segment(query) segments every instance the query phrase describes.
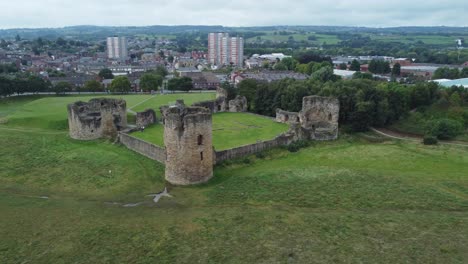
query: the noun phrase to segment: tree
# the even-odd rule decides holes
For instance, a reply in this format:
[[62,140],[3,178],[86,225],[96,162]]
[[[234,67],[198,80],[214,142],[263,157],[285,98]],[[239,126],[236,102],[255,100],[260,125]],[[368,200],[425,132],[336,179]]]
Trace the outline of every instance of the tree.
[[156,91],[162,86],[163,82],[163,77],[159,75],[149,73],[145,73],[140,79],[140,86],[141,90],[145,91],[149,91],[153,90]]
[[254,109],[253,104],[255,98],[257,87],[257,82],[254,80],[250,79],[246,79],[240,82],[238,87],[239,95],[245,96],[247,99],[250,111]]
[[451,105],[455,107],[457,107],[461,105],[461,98],[458,92],[454,92],[450,97],[450,101],[449,99]]
[[113,92],[122,93],[128,93],[131,89],[131,84],[129,80],[126,76],[119,76],[114,79],[113,80],[110,86],[110,90]]
[[169,63],[173,63],[174,61],[174,56],[173,55],[169,55],[167,59],[167,60]]
[[459,77],[462,78],[468,78],[468,67],[464,67],[460,72]]
[[397,63],[393,66],[392,71],[392,75],[395,76],[400,76],[401,72],[401,65],[398,63]]
[[58,82],[58,83],[54,85],[53,90],[57,95],[64,94],[65,92],[69,92],[72,91],[73,87],[69,82],[61,81],[63,82]]
[[339,65],[339,69],[342,70],[347,70],[347,64],[346,63],[342,63]]
[[168,90],[175,91],[179,90],[180,91],[188,91],[192,89],[193,89],[193,83],[191,78],[187,77],[182,77],[178,78],[174,78],[169,80],[168,85]]
[[433,120],[429,122],[428,122],[426,130],[427,135],[431,135],[438,138],[439,139],[443,140],[450,139],[454,138],[462,133],[463,133],[463,125],[459,122],[455,120],[449,119],[440,119],[436,120]]
[[114,76],[111,70],[107,68],[105,68],[101,70],[100,71],[98,75],[100,77],[103,79],[114,79]]
[[350,68],[351,71],[359,71],[361,70],[360,67],[361,66],[359,62],[358,61],[354,59],[351,63]]
[[274,70],[280,71],[284,71],[288,70],[287,66],[283,63],[280,61],[281,62],[277,62],[274,66]]
[[154,70],[155,74],[162,76],[163,77],[164,77],[168,75],[168,71],[167,71],[166,67],[163,66],[159,66]]
[[18,33],[15,38],[16,42],[22,41],[21,40],[21,38]]
[[86,90],[94,93],[98,91],[102,90],[102,86],[101,83],[95,80],[90,80],[86,82],[84,87],[85,89]]
[[333,72],[333,68],[330,66],[325,67],[321,68],[312,74],[312,79],[319,80],[323,82],[327,82],[328,81],[333,80],[334,75]]
[[188,91],[193,89],[193,82],[191,78],[187,77],[181,77],[179,81],[179,86],[180,90],[184,91]]
[[56,40],[57,45],[62,46],[66,45],[67,43],[67,41],[60,37]]

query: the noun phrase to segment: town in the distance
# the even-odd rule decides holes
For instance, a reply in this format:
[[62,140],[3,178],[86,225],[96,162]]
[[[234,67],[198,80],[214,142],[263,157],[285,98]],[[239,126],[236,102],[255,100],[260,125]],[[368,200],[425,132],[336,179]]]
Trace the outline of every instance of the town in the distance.
[[[56,38],[44,36],[24,38],[18,33],[13,37],[0,39],[0,72],[5,74],[12,73],[23,73],[18,76],[39,77],[43,82],[41,86],[33,88],[17,88],[2,89],[0,93],[4,95],[43,92],[67,93],[74,92],[100,92],[113,91],[112,84],[114,77],[124,76],[124,85],[113,89],[120,92],[147,92],[158,90],[162,92],[181,90],[214,90],[223,83],[228,82],[235,86],[246,79],[269,82],[289,78],[304,80],[320,67],[312,67],[309,62],[326,62],[322,66],[329,70],[328,80],[333,76],[344,79],[363,78],[410,83],[433,80],[446,87],[457,86],[468,86],[468,56],[464,49],[464,38],[456,35],[433,41],[439,44],[426,43],[414,37],[407,37],[399,44],[392,48],[374,46],[379,43],[387,45],[394,43],[398,34],[394,32],[377,34],[359,33],[352,34],[341,32],[333,34],[329,32],[317,33],[294,28],[286,30],[278,27],[266,33],[253,31],[237,32],[216,32],[176,33],[169,35],[153,35],[131,34],[116,36],[110,36],[105,39],[86,36],[87,41],[76,37],[60,36]],[[157,87],[149,85],[140,78],[147,73],[153,73]],[[1,76],[0,83],[5,79]]]

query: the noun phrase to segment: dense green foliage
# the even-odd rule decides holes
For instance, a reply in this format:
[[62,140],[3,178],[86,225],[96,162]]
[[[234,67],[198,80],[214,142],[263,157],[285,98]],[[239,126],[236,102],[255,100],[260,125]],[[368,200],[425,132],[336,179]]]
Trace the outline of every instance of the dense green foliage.
[[103,90],[103,88],[100,82],[96,80],[90,80],[85,83],[84,89],[91,92],[98,92]]
[[464,129],[462,123],[459,122],[455,120],[449,119],[438,119],[436,120],[432,120],[427,123],[427,134],[435,137],[442,140],[452,139],[461,134],[462,134]]
[[100,72],[98,74],[99,77],[103,79],[113,79],[114,77],[114,76],[111,70],[107,68],[100,70]]
[[468,67],[466,67],[461,70],[457,69],[459,68],[454,68],[442,67],[435,71],[432,78],[435,80],[440,79],[451,79],[468,78]]
[[144,91],[152,91],[152,90],[156,91],[162,86],[163,82],[163,77],[160,75],[148,73],[145,73],[140,79],[140,89]]
[[114,78],[110,86],[110,90],[113,92],[120,93],[127,93],[132,89],[131,84],[129,80],[126,76],[119,76],[115,78]]
[[394,129],[405,132],[422,135],[428,133],[428,127],[433,127],[440,120],[450,120],[462,125],[462,129],[461,133],[456,139],[461,140],[468,141],[468,90],[460,87],[451,87],[453,88],[439,90],[437,93],[438,100],[430,105],[423,104],[419,106],[413,111],[392,126]]
[[175,77],[177,78],[173,78],[168,81],[168,90],[175,91],[189,91],[193,89],[193,86],[192,79],[188,77]]
[[0,76],[0,96],[8,96],[13,94],[34,93],[50,91],[52,85],[47,81],[39,77],[34,76],[16,77],[10,77]]
[[[314,79],[303,81],[285,79],[285,80],[269,83],[258,83],[252,80],[242,81],[239,86],[239,93],[247,97],[250,103],[250,110],[260,114],[273,116],[278,108],[289,111],[298,112],[302,107],[302,98],[309,95],[332,96],[338,98],[341,106],[340,117],[340,124],[349,126],[356,131],[364,131],[370,126],[386,126],[398,120],[410,110],[422,106],[427,106],[438,100],[441,95],[439,86],[434,83],[421,83],[411,86],[394,83],[378,82],[364,79],[346,80],[339,80],[335,82],[325,82]],[[467,99],[464,92],[460,91],[463,95],[463,101]]]
[[369,67],[368,69],[371,73],[378,74],[387,74],[391,72],[391,70],[390,65],[388,61],[380,60],[373,60],[369,63]]

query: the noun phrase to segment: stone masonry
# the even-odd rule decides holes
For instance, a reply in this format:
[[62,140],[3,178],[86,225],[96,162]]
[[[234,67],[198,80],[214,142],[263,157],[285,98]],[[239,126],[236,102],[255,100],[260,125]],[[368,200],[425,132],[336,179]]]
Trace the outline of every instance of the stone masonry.
[[157,121],[156,115],[155,111],[151,109],[148,109],[143,112],[138,112],[136,116],[136,126],[142,128],[140,127],[145,127],[156,123]]
[[247,106],[248,108],[247,101],[247,100],[245,96],[239,96],[238,94],[234,100],[230,100],[229,103],[229,112],[247,112]]
[[168,182],[177,185],[191,185],[205,182],[212,178],[213,174],[213,164],[212,127],[212,115],[209,109],[201,107],[186,107],[180,102],[174,106],[162,108],[164,121],[164,141],[166,148],[166,164],[165,177]]
[[120,130],[124,129],[127,125],[126,104],[124,100],[100,98],[90,100],[88,103],[79,101],[68,105],[68,115],[69,131],[70,137],[80,140],[93,140],[101,138],[115,138]]
[[283,110],[277,108],[276,117],[277,122],[287,123],[291,125],[291,129],[298,138],[304,140],[333,140],[338,138],[338,125],[340,105],[338,99],[329,97],[311,96],[303,97],[303,104],[302,109],[299,113],[283,111]]

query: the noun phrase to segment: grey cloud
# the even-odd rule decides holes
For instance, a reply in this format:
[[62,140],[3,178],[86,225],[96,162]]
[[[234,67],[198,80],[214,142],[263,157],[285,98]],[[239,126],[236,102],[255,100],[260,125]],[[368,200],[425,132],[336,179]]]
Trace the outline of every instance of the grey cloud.
[[386,27],[391,26],[437,26],[441,25],[454,26],[468,26],[468,21],[465,17],[468,9],[468,0],[448,0],[443,2],[439,0],[411,1],[395,0],[391,1],[361,0],[295,0],[286,1],[282,0],[258,1],[246,0],[229,1],[209,0],[190,1],[186,0],[102,0],[98,1],[92,0],[71,1],[67,0],[24,0],[20,3],[12,1],[0,0],[2,13],[0,17],[0,28],[29,27],[57,27],[88,24],[97,25],[168,25],[195,24],[235,26],[294,25],[337,25]]

